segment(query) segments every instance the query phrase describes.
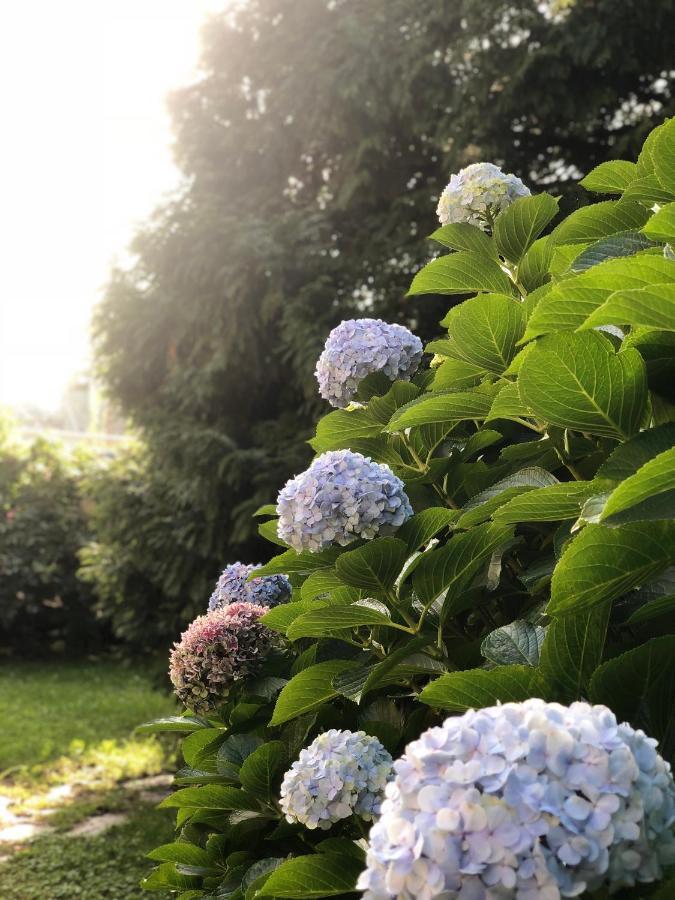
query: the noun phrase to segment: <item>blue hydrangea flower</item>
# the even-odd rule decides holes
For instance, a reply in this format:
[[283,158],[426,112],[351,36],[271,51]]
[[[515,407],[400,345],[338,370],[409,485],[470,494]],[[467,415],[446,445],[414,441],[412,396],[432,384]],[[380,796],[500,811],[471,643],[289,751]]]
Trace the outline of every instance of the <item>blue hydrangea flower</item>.
[[288,481],[279,494],[277,506],[278,522],[278,536],[297,551],[306,550],[316,552],[334,543],[344,546],[358,538],[371,539],[379,533],[387,533],[400,526],[413,512],[402,481],[395,476],[389,467],[349,450],[328,451],[318,457],[305,472]]
[[392,759],[379,740],[362,732],[332,729],[318,736],[299,756],[285,775],[281,787],[280,804],[288,822],[299,822],[311,829],[328,829],[334,823],[355,813],[370,822],[378,814],[385,786],[392,774]]
[[489,163],[475,163],[452,175],[449,183],[441,194],[437,209],[438,218],[442,225],[453,223],[467,223],[483,228],[487,226],[486,214],[489,211],[493,217],[519,198],[529,196],[531,192],[518,177],[512,174],[506,174],[496,165]]
[[265,576],[247,581],[252,572],[261,567],[261,564],[244,564],[236,561],[225,568],[217,583],[208,605],[209,610],[221,608],[235,602],[247,602],[266,607],[273,607],[288,601],[291,595],[291,585],[286,575],[275,575]]
[[382,372],[391,380],[409,380],[417,370],[423,354],[423,346],[421,340],[406,328],[397,324],[389,324],[379,319],[364,318],[344,321],[330,332],[323,351],[318,361],[315,374],[318,381],[321,396],[335,407],[346,407],[355,395],[360,382],[371,373]]
[[370,832],[367,865],[357,884],[367,900],[429,900],[442,894],[444,900],[492,900],[514,896],[522,900],[557,900],[608,887],[612,890],[662,878],[663,868],[675,862],[675,787],[669,765],[657,754],[655,741],[626,724],[618,724],[610,709],[579,702],[567,707],[534,699],[465,713],[425,732],[394,765],[395,778],[387,787],[380,817]]

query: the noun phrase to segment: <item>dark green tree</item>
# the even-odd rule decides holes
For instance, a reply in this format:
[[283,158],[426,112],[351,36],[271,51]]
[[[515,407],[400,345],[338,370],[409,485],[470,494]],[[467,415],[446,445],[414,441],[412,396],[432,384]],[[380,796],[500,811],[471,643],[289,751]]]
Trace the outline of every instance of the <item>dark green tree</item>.
[[[94,322],[100,365],[112,393],[142,431],[149,450],[142,470],[151,504],[141,516],[147,527],[135,532],[132,572],[119,563],[125,541],[129,491],[106,492],[97,545],[87,556],[88,572],[125,611],[161,595],[187,618],[205,604],[205,591],[225,561],[262,555],[251,514],[259,504],[272,500],[285,478],[302,467],[311,454],[305,442],[321,407],[312,372],[328,330],[343,318],[367,314],[408,323],[423,339],[433,336],[447,300],[404,300],[411,275],[429,256],[425,236],[435,227],[434,202],[452,172],[472,161],[491,159],[530,182],[564,194],[567,182],[606,158],[635,155],[646,133],[673,110],[671,86],[673,0],[577,0],[561,15],[543,15],[536,0],[501,2],[423,0],[251,0],[232,12],[212,18],[205,29],[200,79],[171,96],[176,158],[184,176],[183,188],[141,229],[132,245],[135,265],[115,271]],[[145,609],[142,635],[153,638]],[[567,206],[584,200],[573,188]],[[143,491],[136,485],[132,502],[142,502]]]

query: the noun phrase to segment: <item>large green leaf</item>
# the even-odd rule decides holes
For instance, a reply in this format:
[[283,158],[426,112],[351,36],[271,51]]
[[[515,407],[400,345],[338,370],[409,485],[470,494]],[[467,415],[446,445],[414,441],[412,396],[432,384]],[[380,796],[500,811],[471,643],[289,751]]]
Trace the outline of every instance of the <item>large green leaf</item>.
[[498,702],[518,702],[529,698],[543,695],[545,687],[537,670],[531,666],[521,665],[506,665],[489,670],[477,669],[448,673],[435,680],[425,687],[417,699],[433,707],[456,712],[463,712],[471,708],[480,708],[492,705]]
[[479,227],[465,223],[450,223],[436,230],[430,235],[430,239],[435,241],[451,249],[469,251],[497,258],[497,251],[493,240]]
[[212,860],[207,851],[204,849],[186,841],[178,841],[158,847],[147,854],[148,858],[152,860],[178,863],[189,866],[202,867],[210,867],[212,864]]
[[293,622],[311,608],[308,601],[302,600],[289,603],[281,604],[271,609],[261,618],[261,622],[267,627],[272,630],[284,634]]
[[458,534],[451,538],[447,544],[426,554],[413,574],[413,586],[422,603],[427,604],[444,595],[443,616],[452,615],[462,599],[462,595],[470,585],[474,577],[496,549],[512,536],[513,530],[508,526],[496,526],[492,524],[483,524],[464,533]]
[[366,408],[359,408],[351,410],[336,410],[320,419],[316,431],[316,435],[309,443],[318,454],[329,450],[350,447],[352,442],[359,439],[376,437],[382,432],[382,425],[374,419]]
[[627,231],[615,234],[602,239],[585,248],[572,262],[571,271],[575,273],[580,273],[600,264],[609,259],[632,256],[655,245],[646,235],[636,231]]
[[582,326],[589,316],[617,291],[639,289],[650,285],[671,283],[675,282],[675,265],[663,257],[643,253],[633,257],[609,259],[574,277],[564,279],[545,294],[534,310],[527,324],[524,340],[552,332],[574,330]]
[[494,399],[493,403],[487,416],[484,422],[489,422],[501,419],[513,420],[517,420],[533,416],[532,410],[523,402],[517,382],[509,382],[504,385]]
[[385,593],[392,588],[408,555],[408,550],[405,542],[393,537],[382,537],[371,541],[356,549],[342,554],[336,564],[336,571],[344,583],[366,590]]
[[169,731],[190,733],[204,729],[208,729],[208,722],[193,716],[174,716],[159,718],[138,726],[135,730],[139,733],[169,732]]
[[675,283],[652,285],[648,287],[615,292],[578,327],[586,329],[608,324],[639,326],[646,326],[664,330],[675,331]]
[[532,292],[544,285],[549,278],[549,270],[553,258],[554,246],[548,236],[535,241],[519,262],[517,273],[519,282],[529,294],[524,305],[526,317],[530,314],[534,300]]
[[610,340],[598,332],[584,332],[579,334],[563,333],[546,337],[525,357],[519,376],[520,396],[537,416],[557,426],[611,438],[626,439],[638,430],[643,419],[647,400],[647,382],[644,361],[635,349],[616,354]]
[[655,174],[651,174],[641,176],[631,183],[626,189],[623,195],[623,200],[643,203],[650,208],[655,204],[660,204],[672,202],[675,198],[675,192],[672,190],[668,190],[663,187]]
[[251,795],[268,802],[272,797],[272,787],[276,775],[286,761],[286,746],[280,741],[273,741],[264,744],[258,748],[245,759],[239,772],[240,781],[244,789]]
[[544,628],[524,620],[520,619],[514,621],[491,632],[486,636],[481,645],[481,653],[487,660],[498,665],[522,664],[536,667],[539,661],[540,653],[545,633]]
[[550,602],[546,611],[551,615],[566,615],[572,612],[576,613],[617,598],[656,575],[675,561],[675,522],[649,522],[645,523],[633,523],[610,529],[602,525],[587,525],[567,546],[553,573]]
[[287,683],[278,696],[270,725],[274,726],[282,724],[303,714],[316,709],[337,695],[337,691],[333,688],[332,681],[337,674],[358,664],[352,660],[329,660],[302,670]]
[[455,348],[455,356],[485,370],[500,374],[507,368],[516,351],[516,345],[522,336],[525,326],[523,307],[517,300],[503,295],[481,295],[466,301],[454,309],[449,324],[449,329]]
[[514,498],[495,511],[493,515],[494,520],[506,524],[539,521],[545,522],[577,519],[584,501],[599,489],[590,482],[567,482],[540,488]]
[[552,238],[556,244],[588,243],[618,232],[641,228],[649,216],[649,211],[640,204],[621,200],[619,201],[605,201],[576,210],[560,223],[553,231]]
[[555,619],[549,624],[541,653],[540,668],[545,677],[556,690],[556,699],[567,702],[579,699],[586,694],[592,674],[601,662],[602,658],[611,606],[611,602],[607,601],[594,608]]
[[601,163],[593,169],[579,183],[588,190],[596,193],[609,194],[621,194],[631,182],[638,178],[638,168],[635,163],[622,160],[614,160]]
[[457,294],[479,292],[512,293],[511,282],[496,261],[479,253],[468,251],[459,251],[431,261],[415,276],[409,291],[410,295],[434,293],[435,294]]
[[219,810],[254,810],[258,808],[256,801],[241,790],[230,786],[213,784],[199,787],[189,787],[176,791],[160,803],[161,808],[169,808]]
[[558,200],[545,193],[521,198],[517,200],[498,215],[494,226],[494,238],[499,251],[509,262],[517,264],[528,249],[558,212]]
[[294,640],[305,637],[325,637],[355,627],[377,625],[391,627],[398,627],[391,620],[389,616],[377,608],[364,605],[343,606],[319,609],[303,614],[290,625],[286,633],[289,640]]
[[470,363],[463,359],[453,358],[447,358],[441,365],[434,369],[434,376],[431,388],[435,391],[442,391],[449,390],[458,391],[468,389],[477,385],[486,372],[483,368]]
[[387,430],[391,432],[401,431],[410,427],[427,424],[457,422],[468,419],[482,419],[488,414],[492,401],[491,397],[488,393],[477,391],[467,391],[451,392],[444,394],[437,394],[413,403],[397,411],[387,426]]
[[590,685],[590,695],[593,702],[607,704],[621,721],[627,720],[661,742],[660,750],[667,759],[671,757],[675,746],[675,705],[672,700],[675,695],[675,636],[669,635],[656,638],[605,663],[595,672]]
[[651,154],[654,171],[662,186],[669,190],[675,190],[675,119],[667,120],[658,131],[652,145]]
[[495,510],[519,494],[557,484],[557,479],[546,470],[536,466],[531,466],[520,470],[500,480],[472,497],[462,508],[460,517],[458,521],[458,527],[466,528],[484,521],[492,515]]
[[625,443],[619,445],[597,471],[596,478],[613,481],[622,481],[628,478],[636,472],[648,461],[664,451],[675,446],[675,423],[669,423],[641,432]]
[[325,852],[290,859],[275,869],[265,883],[257,892],[256,897],[291,898],[298,900],[305,898],[319,898],[339,895],[354,892],[357,879],[363,868],[363,862],[354,855]]
[[648,461],[636,472],[620,484],[610,495],[600,516],[600,522],[612,519],[616,522],[619,515],[622,520],[675,519],[675,448],[670,448]]
[[249,580],[272,574],[292,574],[307,575],[316,570],[333,566],[341,551],[340,548],[331,547],[325,550],[314,553],[304,551],[299,553],[293,550],[288,550],[274,557],[250,576]]
[[413,552],[428,543],[439,532],[453,523],[460,516],[458,511],[441,507],[431,507],[415,515],[404,523],[397,531],[397,538],[405,542],[409,551]]
[[653,240],[671,242],[675,241],[675,202],[665,205],[654,214],[647,222],[642,229],[643,233]]

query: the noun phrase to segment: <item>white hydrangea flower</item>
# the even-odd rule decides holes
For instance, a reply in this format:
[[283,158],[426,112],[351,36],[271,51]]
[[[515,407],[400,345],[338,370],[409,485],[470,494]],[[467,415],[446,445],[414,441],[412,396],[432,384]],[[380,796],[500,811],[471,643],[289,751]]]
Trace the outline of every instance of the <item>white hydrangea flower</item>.
[[385,786],[392,775],[392,758],[377,738],[368,735],[364,732],[331,729],[317,737],[299,756],[285,775],[281,787],[280,804],[288,822],[300,822],[310,829],[328,829],[336,822],[355,814],[370,822],[379,811]]
[[318,457],[305,472],[288,481],[277,497],[278,536],[297,551],[306,550],[316,552],[335,543],[344,546],[358,538],[371,539],[379,533],[387,533],[400,526],[413,512],[402,481],[396,477],[388,466],[377,463],[359,453],[348,450],[328,451]]
[[318,381],[321,396],[335,407],[347,407],[355,394],[359,384],[368,374],[381,371],[391,380],[409,380],[417,370],[423,354],[423,346],[421,340],[406,328],[398,324],[390,324],[378,319],[365,318],[344,321],[330,332],[323,351],[318,361],[315,374]]
[[626,724],[619,725],[610,709],[581,702],[567,707],[534,699],[466,713],[424,733],[394,765],[395,779],[388,785],[378,822],[371,828],[366,868],[357,883],[367,900],[428,900],[442,895],[443,900],[557,900],[608,886],[613,890],[661,878],[663,867],[675,862],[675,787],[669,765],[657,754],[655,741]]
[[506,174],[496,165],[489,163],[474,163],[452,175],[438,202],[437,215],[442,225],[453,223],[466,223],[485,228],[487,224],[486,217],[488,213],[494,217],[518,198],[529,196],[531,192],[518,177],[512,174]]

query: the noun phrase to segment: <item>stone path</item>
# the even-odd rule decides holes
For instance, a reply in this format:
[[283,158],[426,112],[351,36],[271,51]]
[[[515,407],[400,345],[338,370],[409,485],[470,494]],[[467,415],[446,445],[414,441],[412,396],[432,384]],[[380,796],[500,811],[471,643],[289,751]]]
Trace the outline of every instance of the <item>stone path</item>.
[[[30,811],[16,814],[12,809],[13,802],[10,797],[0,794],[0,863],[5,862],[18,850],[29,841],[54,832],[55,828],[44,821],[77,794],[77,784],[61,784],[44,793],[30,798],[22,804],[28,806]],[[122,782],[119,786],[143,804],[157,804],[168,794],[172,779],[172,775],[163,774]],[[78,823],[64,834],[68,837],[90,837],[98,835],[112,827],[123,824],[128,820],[129,814],[121,813],[105,813],[91,816]]]

